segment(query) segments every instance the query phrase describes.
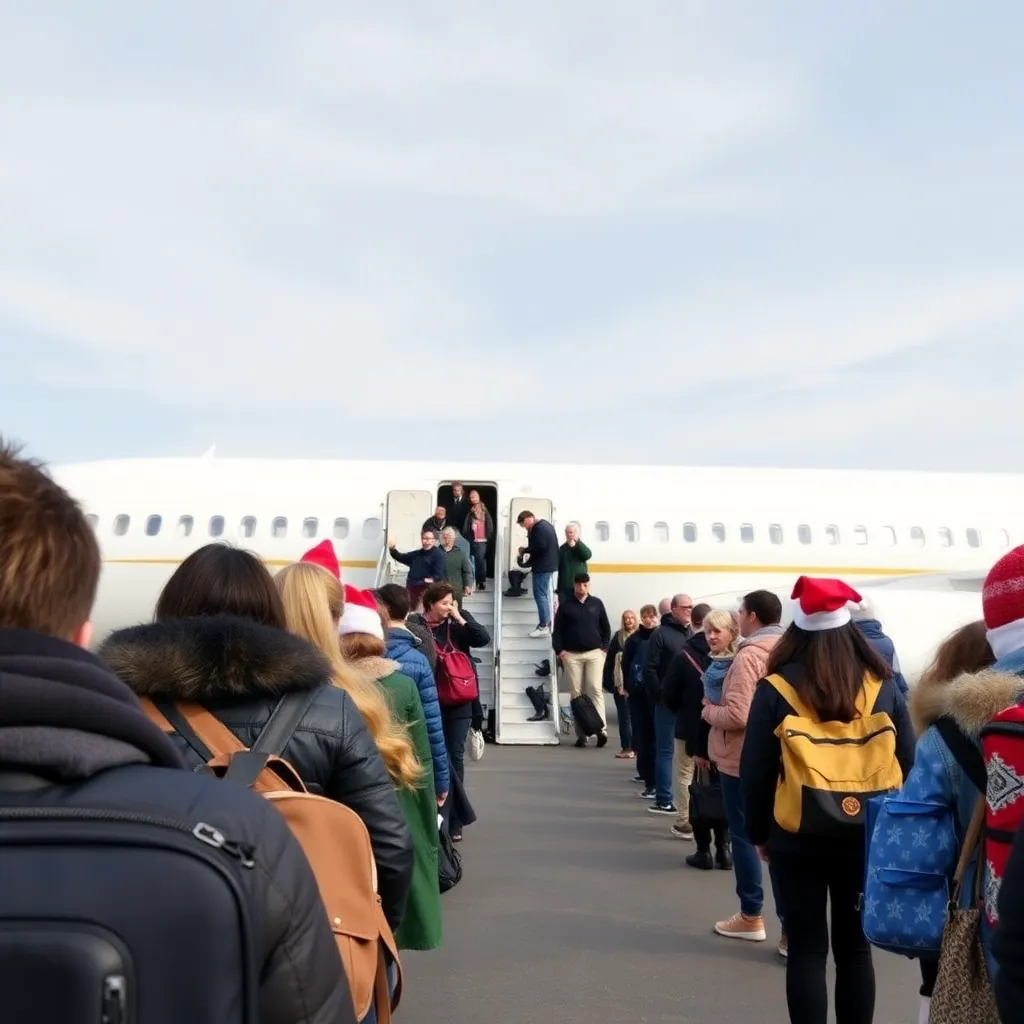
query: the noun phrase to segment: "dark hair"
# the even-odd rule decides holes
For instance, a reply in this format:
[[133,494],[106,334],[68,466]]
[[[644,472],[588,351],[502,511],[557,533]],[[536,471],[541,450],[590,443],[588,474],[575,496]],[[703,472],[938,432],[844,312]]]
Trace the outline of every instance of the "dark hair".
[[782,615],[782,604],[780,598],[769,590],[757,590],[744,596],[742,602],[746,611],[755,615],[760,623],[764,626],[774,625],[780,623]]
[[658,612],[658,608],[652,604],[645,604],[640,609],[640,614],[641,618],[645,614],[657,616]]
[[883,680],[892,676],[892,671],[852,621],[838,628],[819,631],[806,631],[791,624],[771,651],[766,668],[766,676],[792,665],[801,665],[804,671],[797,677],[786,677],[824,721],[850,722],[856,715],[856,700],[863,686],[865,672]]
[[577,573],[574,577],[574,583],[589,583],[591,579],[588,573],[580,572],[582,573]]
[[39,461],[21,457],[20,448],[0,440],[0,627],[31,630],[69,641],[90,618],[100,576],[101,558],[97,539],[77,501],[51,478]]
[[710,605],[702,602],[694,606],[691,613],[691,622],[695,630],[702,625],[705,618],[711,609]]
[[519,513],[517,520],[517,524],[522,525],[523,521],[528,518],[535,518],[534,513],[528,510],[524,510]]
[[379,601],[384,607],[390,619],[394,621],[404,621],[411,611],[411,603],[408,590],[398,584],[390,583],[384,585],[376,590],[375,595]]
[[200,548],[187,557],[168,580],[157,602],[155,618],[159,620],[214,615],[231,615],[282,629],[286,629],[286,617],[282,600],[272,578],[264,565],[254,554],[220,543],[212,543]]
[[454,590],[450,583],[446,581],[439,581],[429,585],[424,591],[422,595],[423,608],[425,612],[449,595],[454,596]]

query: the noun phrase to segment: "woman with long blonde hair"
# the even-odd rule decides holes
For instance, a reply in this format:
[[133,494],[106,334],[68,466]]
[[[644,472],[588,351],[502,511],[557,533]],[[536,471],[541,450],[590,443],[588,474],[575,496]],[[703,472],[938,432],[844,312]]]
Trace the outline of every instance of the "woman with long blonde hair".
[[603,687],[605,691],[613,693],[617,714],[621,751],[614,756],[620,759],[635,759],[632,743],[632,731],[628,701],[622,671],[622,658],[626,642],[639,626],[639,619],[635,611],[628,609],[622,613],[621,627],[613,636],[606,655],[603,673]]
[[296,563],[282,570],[275,579],[284,605],[288,628],[322,650],[332,663],[335,685],[345,689],[362,712],[396,786],[398,800],[413,840],[413,871],[406,913],[394,934],[399,948],[426,950],[440,946],[442,938],[438,859],[437,803],[433,780],[430,745],[421,699],[415,682],[399,671],[400,665],[383,657],[385,650],[383,625],[385,621],[372,594],[345,586],[328,571],[312,564]]

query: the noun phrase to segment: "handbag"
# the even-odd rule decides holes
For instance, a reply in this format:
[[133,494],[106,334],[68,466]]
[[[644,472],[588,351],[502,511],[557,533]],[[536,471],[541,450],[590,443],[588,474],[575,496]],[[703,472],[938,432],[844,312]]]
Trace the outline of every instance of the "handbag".
[[690,802],[690,822],[725,823],[726,816],[718,769],[712,764],[709,768],[697,768],[689,788]]
[[461,881],[463,872],[461,855],[454,845],[447,825],[439,815],[438,876],[439,889],[440,893],[444,893],[452,889]]
[[483,734],[481,730],[471,728],[469,734],[469,748],[470,758],[474,761],[479,761],[483,757],[485,748],[485,743]]
[[963,876],[976,850],[983,849],[983,843],[979,843],[984,821],[986,798],[983,794],[978,798],[955,872],[930,1008],[930,1024],[1001,1024],[980,938],[982,877],[985,865],[983,855],[978,856],[971,903],[966,909],[958,907]]

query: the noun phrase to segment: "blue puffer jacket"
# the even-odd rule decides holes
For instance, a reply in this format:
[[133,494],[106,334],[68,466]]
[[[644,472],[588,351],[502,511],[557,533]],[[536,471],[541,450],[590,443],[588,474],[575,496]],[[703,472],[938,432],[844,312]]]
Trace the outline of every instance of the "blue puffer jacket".
[[908,685],[900,669],[893,641],[883,630],[880,621],[876,619],[855,620],[855,624],[879,655],[893,671],[893,679],[905,699],[908,695]]
[[448,793],[450,784],[449,765],[435,680],[426,656],[420,650],[422,642],[407,629],[397,627],[389,629],[386,642],[386,656],[401,665],[401,671],[416,683],[424,710],[433,763],[435,790],[438,795]]

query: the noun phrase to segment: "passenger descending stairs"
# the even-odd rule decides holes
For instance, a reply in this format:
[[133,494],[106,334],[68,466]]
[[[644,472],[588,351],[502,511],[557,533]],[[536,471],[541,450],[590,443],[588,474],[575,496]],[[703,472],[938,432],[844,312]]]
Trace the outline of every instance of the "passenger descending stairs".
[[495,707],[494,690],[495,685],[494,624],[495,594],[492,585],[482,593],[476,590],[464,602],[463,608],[487,630],[492,642],[486,648],[474,648],[471,652],[471,656],[480,661],[476,666],[479,680],[480,701],[484,709],[484,719],[486,724],[488,710]]
[[[503,574],[501,604],[501,634],[499,662],[500,705],[497,716],[496,738],[500,744],[559,744],[559,712],[557,688],[554,672],[554,658],[550,637],[532,638],[528,635],[537,627],[537,611],[527,577],[527,593],[518,597],[503,596],[509,586],[507,575]],[[527,721],[536,711],[525,691],[527,686],[543,687],[549,699],[549,713],[546,721],[536,722]],[[552,675],[538,678],[535,669],[545,658],[552,665]]]

